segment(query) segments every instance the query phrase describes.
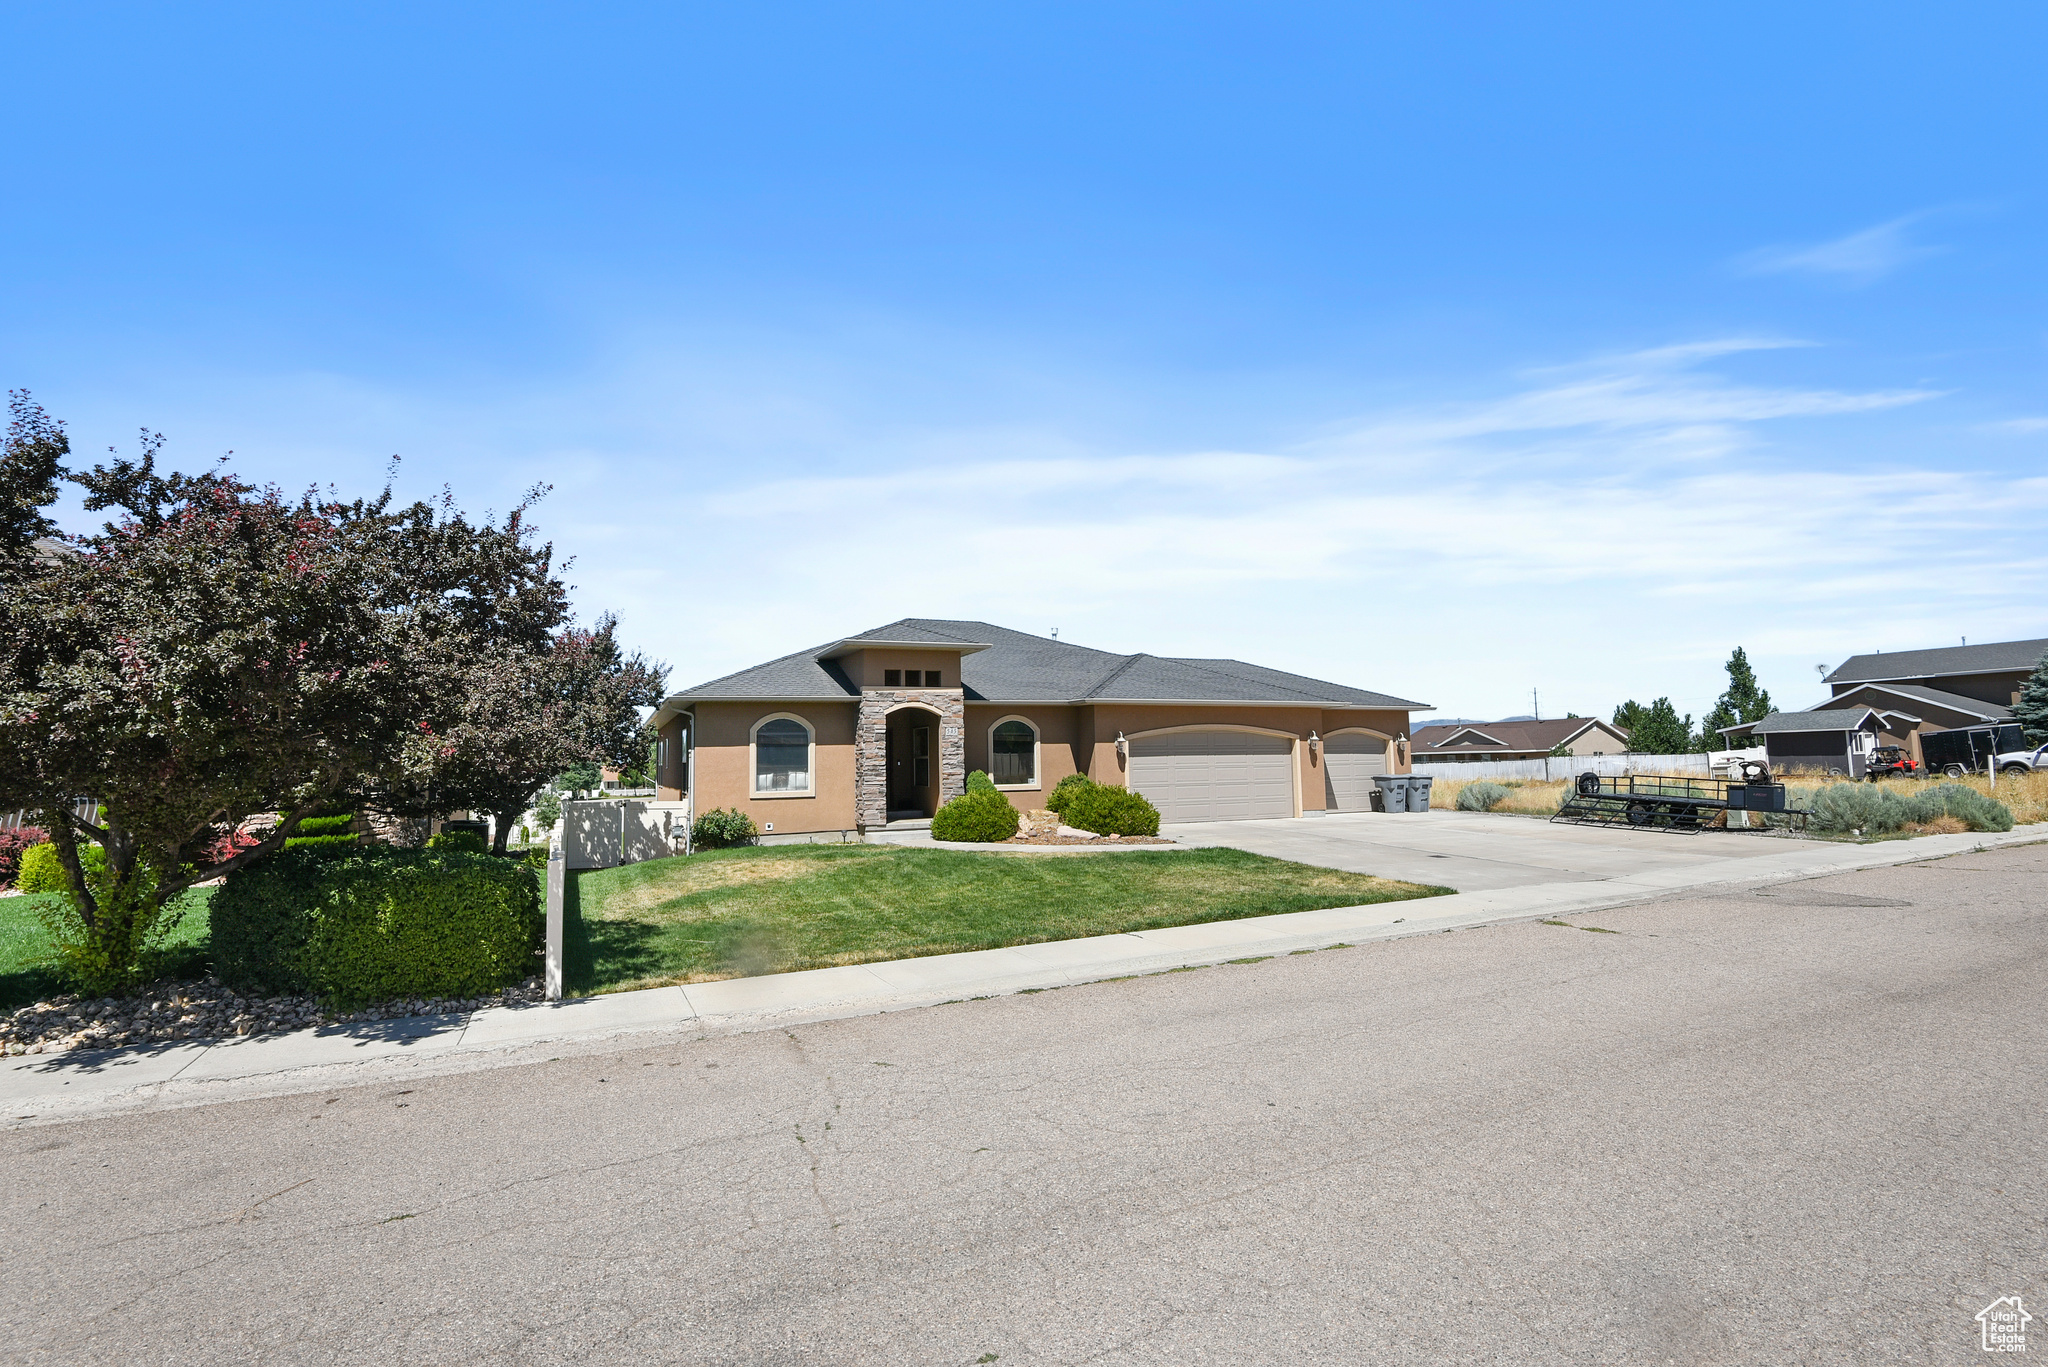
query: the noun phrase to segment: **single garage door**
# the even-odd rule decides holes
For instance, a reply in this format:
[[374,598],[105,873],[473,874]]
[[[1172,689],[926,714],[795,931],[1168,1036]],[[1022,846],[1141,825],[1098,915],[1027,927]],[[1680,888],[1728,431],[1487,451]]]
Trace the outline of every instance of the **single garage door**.
[[1327,802],[1333,811],[1371,811],[1371,795],[1375,788],[1373,776],[1387,774],[1386,742],[1378,738],[1356,733],[1340,733],[1323,740]]
[[1173,733],[1131,740],[1127,783],[1157,806],[1164,821],[1208,821],[1291,817],[1293,813],[1292,742],[1287,738],[1232,731],[1206,730]]

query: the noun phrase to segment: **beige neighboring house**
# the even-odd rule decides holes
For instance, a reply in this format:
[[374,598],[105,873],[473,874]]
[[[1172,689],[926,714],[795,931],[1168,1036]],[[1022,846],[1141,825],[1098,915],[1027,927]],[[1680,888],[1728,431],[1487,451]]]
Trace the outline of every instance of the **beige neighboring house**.
[[1416,763],[1451,763],[1545,758],[1562,746],[1563,753],[1574,756],[1622,754],[1628,750],[1627,732],[1594,718],[1569,718],[1550,720],[1523,720],[1488,723],[1433,724],[1415,729],[1413,758]]
[[659,798],[689,797],[694,812],[731,807],[749,815],[770,840],[856,839],[894,823],[921,823],[963,789],[968,772],[985,770],[1018,809],[1040,808],[1060,778],[1073,773],[1141,791],[1168,821],[1280,818],[1369,809],[1373,775],[1408,772],[1409,715],[1428,705],[1239,661],[1116,654],[974,621],[905,619],[674,693],[657,709]]

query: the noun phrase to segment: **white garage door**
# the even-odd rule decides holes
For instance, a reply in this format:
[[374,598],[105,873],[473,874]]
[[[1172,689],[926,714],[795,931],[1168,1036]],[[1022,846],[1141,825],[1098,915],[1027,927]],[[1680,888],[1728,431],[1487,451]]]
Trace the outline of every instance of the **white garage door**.
[[1344,733],[1325,738],[1323,744],[1326,780],[1326,795],[1331,810],[1347,812],[1372,810],[1370,799],[1375,787],[1373,776],[1387,773],[1386,742],[1375,737],[1354,733]]
[[1165,821],[1197,821],[1282,818],[1293,816],[1292,743],[1288,738],[1229,731],[1190,731],[1131,740],[1128,785],[1151,800]]

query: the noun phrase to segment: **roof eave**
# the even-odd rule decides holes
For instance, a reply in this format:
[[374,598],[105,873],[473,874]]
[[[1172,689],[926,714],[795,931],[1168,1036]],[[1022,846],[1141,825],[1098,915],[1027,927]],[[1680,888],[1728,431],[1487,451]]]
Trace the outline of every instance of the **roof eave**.
[[946,651],[966,655],[993,648],[993,643],[972,642],[901,641],[857,638],[847,638],[836,643],[814,657],[821,661],[835,659],[866,649],[916,649]]

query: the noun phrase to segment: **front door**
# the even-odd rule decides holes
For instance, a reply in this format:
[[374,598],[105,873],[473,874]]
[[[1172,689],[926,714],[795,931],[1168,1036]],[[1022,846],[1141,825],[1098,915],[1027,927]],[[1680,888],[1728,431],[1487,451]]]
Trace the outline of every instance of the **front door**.
[[889,769],[888,807],[891,814],[913,812],[931,816],[929,801],[931,782],[931,726],[906,719],[902,724],[892,725],[888,732]]

